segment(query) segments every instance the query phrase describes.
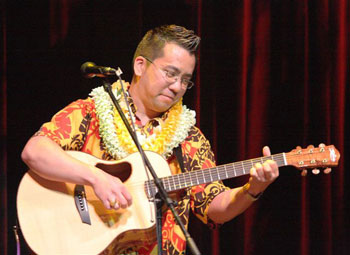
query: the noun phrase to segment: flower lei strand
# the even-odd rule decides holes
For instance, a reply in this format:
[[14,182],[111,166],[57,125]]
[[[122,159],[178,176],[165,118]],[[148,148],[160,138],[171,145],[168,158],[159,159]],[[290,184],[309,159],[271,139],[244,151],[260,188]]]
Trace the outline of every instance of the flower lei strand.
[[[137,136],[141,145],[144,150],[148,150],[156,152],[164,157],[165,159],[172,155],[173,149],[176,147],[187,137],[191,127],[195,124],[195,112],[182,105],[182,99],[169,109],[167,119],[157,127],[153,129],[153,134],[147,137],[138,128],[136,131]],[[96,112],[99,120],[99,130],[105,146],[105,149],[116,159],[121,159],[137,151],[137,149],[117,110],[115,109],[109,96],[102,86],[92,90],[90,94],[95,103]],[[119,101],[122,100],[121,105],[123,111],[130,124],[130,117],[134,120],[134,116],[130,116],[127,110],[125,103],[121,98],[121,91],[117,89],[112,91]]]

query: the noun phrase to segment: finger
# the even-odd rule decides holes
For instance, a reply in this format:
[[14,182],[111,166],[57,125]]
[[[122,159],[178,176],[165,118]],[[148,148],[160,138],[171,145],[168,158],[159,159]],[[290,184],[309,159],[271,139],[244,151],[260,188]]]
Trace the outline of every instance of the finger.
[[116,210],[117,210],[121,207],[119,202],[117,201],[113,204],[112,208]]
[[126,208],[132,204],[132,199],[131,195],[125,186],[121,186],[120,191],[117,193],[116,194],[117,199],[119,202],[120,207],[125,208]]
[[109,201],[109,208],[107,209],[119,209],[120,207],[118,200],[115,198],[110,198]]
[[269,173],[270,175],[269,180],[273,180],[277,178],[279,176],[279,172],[277,163],[275,161],[271,160],[267,160],[265,163],[267,164],[266,169]]
[[256,175],[255,175],[258,181],[265,181],[265,176],[263,168],[263,165],[259,163],[258,163],[252,168],[254,168]]
[[126,208],[129,206],[129,201],[126,199],[124,194],[125,192],[123,193],[121,192],[117,194],[117,199],[119,203],[119,205],[120,207],[125,209]]
[[128,203],[126,199],[122,196],[118,196],[118,206],[125,209],[126,208],[128,207]]
[[266,156],[270,156],[271,154],[270,148],[268,146],[264,146],[263,149],[263,155]]
[[111,201],[110,204],[111,207],[114,207],[116,203],[116,201]]
[[132,197],[130,193],[129,193],[127,189],[126,189],[122,191],[122,193],[127,202],[128,206],[131,206],[132,204]]
[[263,165],[263,169],[264,177],[265,181],[268,181],[272,179],[273,177],[272,169],[270,164],[268,163],[270,162],[265,162]]
[[256,168],[254,167],[253,166],[250,170],[250,176],[256,179],[257,177]]
[[113,208],[111,206],[111,202],[108,200],[104,200],[102,201],[104,206],[105,206],[105,208],[109,209]]

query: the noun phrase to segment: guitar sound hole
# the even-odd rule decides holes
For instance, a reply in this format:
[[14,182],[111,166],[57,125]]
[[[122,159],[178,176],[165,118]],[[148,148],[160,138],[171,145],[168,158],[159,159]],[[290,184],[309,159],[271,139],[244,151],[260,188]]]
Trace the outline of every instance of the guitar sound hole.
[[96,164],[96,167],[112,175],[117,177],[123,182],[124,182],[130,177],[131,173],[131,166],[130,164],[126,162],[121,162],[123,163],[113,164],[106,164],[100,163]]

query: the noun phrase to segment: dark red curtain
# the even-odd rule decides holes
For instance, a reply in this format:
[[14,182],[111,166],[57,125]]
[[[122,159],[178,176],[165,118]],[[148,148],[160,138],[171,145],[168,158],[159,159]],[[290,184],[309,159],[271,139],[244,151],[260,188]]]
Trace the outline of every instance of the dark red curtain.
[[[349,175],[347,171],[349,154],[349,48],[349,1],[344,0],[282,1],[255,0],[235,1],[209,1],[193,0],[149,1],[45,0],[32,4],[22,1],[8,1],[2,4],[1,33],[1,167],[0,171],[1,195],[1,251],[12,255],[15,251],[15,240],[12,229],[16,222],[16,190],[21,177],[27,169],[20,159],[20,153],[27,139],[54,113],[73,100],[86,97],[92,88],[99,85],[99,81],[83,79],[79,73],[80,65],[86,61],[92,61],[105,66],[121,67],[124,72],[124,79],[130,80],[132,74],[131,57],[138,42],[147,30],[157,25],[174,23],[194,29],[202,38],[195,75],[196,87],[186,94],[185,103],[197,112],[197,123],[209,139],[216,154],[218,164],[222,164],[260,156],[263,145],[269,145],[273,153],[287,152],[299,145],[304,147],[321,143],[334,144],[342,155],[338,166],[328,175],[323,174],[301,177],[299,171],[292,167],[282,167],[280,177],[264,194],[262,198],[243,214],[213,232],[192,217],[190,230],[203,254],[346,254],[350,249],[349,194]],[[228,186],[233,187],[247,182],[247,176],[225,181]],[[26,253],[25,246],[22,242],[22,252]]]
[[0,46],[1,50],[0,61],[1,65],[0,70],[1,87],[0,89],[1,93],[0,98],[0,105],[1,109],[0,114],[0,127],[1,125],[0,134],[0,193],[1,191],[0,200],[0,207],[1,205],[0,216],[1,227],[0,234],[0,250],[7,254],[7,247],[6,243],[7,239],[7,217],[8,219],[7,210],[7,152],[6,148],[7,126],[7,73],[7,47],[6,43],[7,39],[6,20],[6,13],[2,7],[1,10],[1,34],[0,38],[1,38]]

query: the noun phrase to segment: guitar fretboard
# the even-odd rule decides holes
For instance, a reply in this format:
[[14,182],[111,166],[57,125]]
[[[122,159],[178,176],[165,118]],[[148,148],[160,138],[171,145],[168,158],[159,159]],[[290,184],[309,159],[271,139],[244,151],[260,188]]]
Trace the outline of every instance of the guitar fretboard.
[[[166,191],[170,192],[197,185],[241,176],[246,175],[250,173],[250,169],[257,163],[263,163],[267,160],[271,159],[275,161],[279,167],[285,166],[287,165],[285,157],[285,153],[282,153],[264,157],[227,164],[205,169],[188,172],[161,178],[161,180]],[[157,188],[153,180],[145,181],[145,186],[146,194],[150,197],[157,192]]]

